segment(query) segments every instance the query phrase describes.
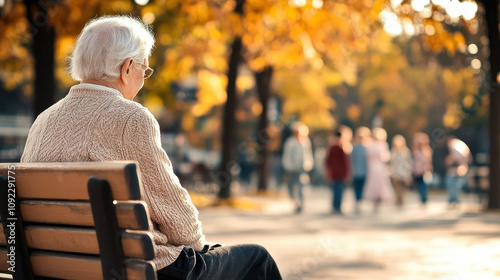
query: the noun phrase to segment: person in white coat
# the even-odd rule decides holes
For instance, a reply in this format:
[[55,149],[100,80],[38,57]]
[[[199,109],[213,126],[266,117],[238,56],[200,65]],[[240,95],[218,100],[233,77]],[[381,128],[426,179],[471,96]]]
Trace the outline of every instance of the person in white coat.
[[288,138],[285,142],[282,160],[283,167],[288,178],[288,190],[291,198],[295,204],[297,213],[301,213],[303,206],[303,187],[306,182],[308,177],[307,174],[313,167],[314,163],[312,152],[311,142],[308,137],[309,131],[308,127],[304,124],[300,122],[296,122],[292,126],[293,135]]

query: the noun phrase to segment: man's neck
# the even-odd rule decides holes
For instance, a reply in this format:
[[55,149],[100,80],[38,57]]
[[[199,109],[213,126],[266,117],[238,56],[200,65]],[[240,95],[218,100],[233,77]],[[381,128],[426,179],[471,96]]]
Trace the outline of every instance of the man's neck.
[[121,92],[122,92],[121,87],[118,82],[112,82],[99,80],[91,79],[85,79],[87,80],[82,80],[81,83],[87,83],[99,85],[104,86],[115,89]]

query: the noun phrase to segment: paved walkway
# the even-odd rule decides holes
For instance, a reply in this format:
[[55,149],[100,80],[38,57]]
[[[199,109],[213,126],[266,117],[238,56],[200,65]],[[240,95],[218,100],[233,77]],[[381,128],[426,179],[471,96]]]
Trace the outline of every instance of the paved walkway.
[[373,213],[371,205],[364,204],[360,215],[355,215],[352,210],[352,192],[345,193],[343,208],[346,214],[341,216],[330,214],[330,191],[325,188],[311,188],[306,194],[305,208],[302,214],[294,214],[290,203],[284,194],[282,198],[268,198],[256,197],[244,198],[262,206],[260,210],[246,211],[226,207],[206,208],[200,209],[200,218],[203,223],[204,232],[208,240],[225,244],[252,243],[261,244],[269,250],[277,262],[285,279],[295,280],[304,279],[394,279],[423,280],[436,279],[459,280],[500,280],[500,213],[482,213],[479,209],[476,196],[462,196],[463,202],[459,209],[447,210],[445,193],[432,193],[427,208],[422,208],[415,193],[408,193],[406,207],[400,211],[392,205],[384,205],[378,214]]

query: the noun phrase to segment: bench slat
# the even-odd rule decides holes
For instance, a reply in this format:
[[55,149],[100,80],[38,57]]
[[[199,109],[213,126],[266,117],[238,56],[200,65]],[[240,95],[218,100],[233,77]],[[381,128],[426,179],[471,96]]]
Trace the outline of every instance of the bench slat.
[[118,202],[115,207],[116,207],[116,214],[118,223],[118,227],[123,229],[140,230],[150,230],[150,219],[149,214],[147,210],[147,206],[146,202],[142,201],[133,202],[129,202],[123,203]]
[[88,279],[102,279],[102,272],[100,259],[98,257],[76,256],[70,254],[48,253],[41,253],[33,252],[30,256],[33,272],[35,275],[40,276],[67,279],[83,280]]
[[128,231],[122,234],[122,246],[125,257],[142,259],[147,260],[151,260],[155,257],[156,253],[153,241],[153,237],[151,233],[147,232],[134,232]]
[[[26,226],[25,231],[28,248],[33,249],[56,251],[99,255],[99,249],[95,230],[91,229],[80,229],[61,227],[31,226]],[[122,235],[122,246],[125,257],[144,259],[149,260],[154,258],[155,252],[151,234],[146,232],[124,232]],[[0,245],[6,245],[5,236],[0,237]]]
[[126,265],[127,278],[125,279],[132,280],[138,280],[143,279],[156,280],[157,278],[157,272],[155,264],[151,262],[147,261],[140,261],[129,259],[125,261]]
[[8,269],[10,265],[8,262],[7,249],[8,248],[4,246],[6,245],[0,245],[0,272],[8,272]]
[[[56,224],[78,226],[94,226],[94,223],[89,202],[56,201],[26,200],[21,202],[21,211],[24,222],[40,223],[45,224]],[[147,210],[147,204],[143,201],[128,201],[126,202],[119,202],[115,205],[119,228],[135,230],[149,230],[149,218]]]
[[[35,276],[40,276],[64,279],[102,279],[102,272],[100,259],[98,257],[84,256],[72,254],[42,252],[36,251],[30,254],[30,258]],[[155,279],[155,267],[153,263],[144,261],[130,260],[126,260],[126,267],[127,279]],[[9,265],[7,262],[7,252],[5,247],[0,247],[0,272],[6,272]]]
[[10,174],[15,180],[16,185],[23,185],[23,188],[17,188],[17,198],[46,199],[75,200],[88,200],[87,183],[90,176],[94,176],[108,181],[112,190],[113,198],[117,200],[141,200],[141,194],[139,180],[135,163],[128,161],[110,163],[98,162],[58,163],[4,163],[0,164],[0,175],[8,176],[8,166],[15,166],[14,174]]

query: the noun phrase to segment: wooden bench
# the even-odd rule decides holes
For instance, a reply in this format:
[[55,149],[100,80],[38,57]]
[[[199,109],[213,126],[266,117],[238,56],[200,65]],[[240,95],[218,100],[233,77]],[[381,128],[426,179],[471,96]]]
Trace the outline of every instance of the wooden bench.
[[[0,234],[0,267],[1,279],[19,279],[26,280],[46,277],[65,279],[156,279],[156,267],[151,261],[155,255],[153,239],[148,230],[151,226],[146,203],[143,200],[141,187],[135,163],[131,162],[83,163],[0,163],[1,184],[0,189],[0,206],[1,218],[5,234]],[[15,264],[15,273],[10,272]]]

